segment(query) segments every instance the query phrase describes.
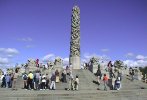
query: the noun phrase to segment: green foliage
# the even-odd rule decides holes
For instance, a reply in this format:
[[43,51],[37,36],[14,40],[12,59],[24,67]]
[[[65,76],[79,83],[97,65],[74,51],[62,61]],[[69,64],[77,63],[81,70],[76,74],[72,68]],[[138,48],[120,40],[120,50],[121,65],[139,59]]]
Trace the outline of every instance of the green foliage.
[[145,74],[147,74],[147,66],[145,67],[139,67],[139,69],[142,73],[144,77]]

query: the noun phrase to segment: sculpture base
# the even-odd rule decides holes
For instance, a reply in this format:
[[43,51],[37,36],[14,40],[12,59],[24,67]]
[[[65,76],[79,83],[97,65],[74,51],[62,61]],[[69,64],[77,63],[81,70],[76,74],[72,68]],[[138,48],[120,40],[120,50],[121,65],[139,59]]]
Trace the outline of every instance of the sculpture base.
[[63,69],[63,66],[61,65],[54,65],[54,69],[59,71],[60,73]]
[[96,73],[98,68],[98,65],[91,65],[89,69],[92,73]]
[[81,69],[80,58],[81,57],[75,56],[71,57],[70,58],[70,64],[72,67],[72,69]]

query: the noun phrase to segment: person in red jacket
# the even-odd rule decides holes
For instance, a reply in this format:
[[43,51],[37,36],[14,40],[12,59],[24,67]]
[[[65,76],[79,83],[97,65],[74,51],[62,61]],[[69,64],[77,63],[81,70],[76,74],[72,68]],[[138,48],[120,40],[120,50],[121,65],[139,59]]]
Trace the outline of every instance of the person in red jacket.
[[105,73],[103,78],[104,84],[104,90],[108,91],[107,90],[108,78]]

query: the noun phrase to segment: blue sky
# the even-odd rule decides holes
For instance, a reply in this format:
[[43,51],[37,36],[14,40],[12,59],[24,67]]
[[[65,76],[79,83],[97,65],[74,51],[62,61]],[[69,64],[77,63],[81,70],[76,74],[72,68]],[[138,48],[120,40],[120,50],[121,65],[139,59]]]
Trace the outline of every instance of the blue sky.
[[26,63],[29,58],[37,59],[38,57],[42,61],[49,60],[53,59],[58,56],[62,57],[65,60],[67,60],[69,56],[70,36],[71,30],[71,18],[72,8],[75,4],[80,7],[81,29],[80,28],[81,42],[81,56],[82,62],[92,56],[96,56],[106,58],[108,58],[113,61],[119,59],[124,61],[125,63],[139,65],[137,64],[147,65],[147,53],[146,55],[147,47],[145,44],[147,41],[147,0],[77,0],[76,3],[73,0],[0,0],[0,56],[0,67],[6,67],[17,64]]

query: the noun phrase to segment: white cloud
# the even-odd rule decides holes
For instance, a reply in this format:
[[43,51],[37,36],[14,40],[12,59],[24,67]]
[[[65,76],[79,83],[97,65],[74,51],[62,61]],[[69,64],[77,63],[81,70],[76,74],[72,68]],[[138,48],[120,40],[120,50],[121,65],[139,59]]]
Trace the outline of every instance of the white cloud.
[[100,60],[105,61],[109,61],[111,59],[106,55],[102,55],[101,57],[100,55]]
[[7,57],[12,58],[14,56],[10,54],[8,55],[7,56]]
[[18,50],[17,50],[14,48],[8,48],[8,50],[7,48],[5,52],[9,54],[14,54],[14,55],[19,53]]
[[85,62],[89,62],[89,60],[93,57],[99,58],[97,59],[101,62],[102,61],[109,61],[111,59],[106,55],[101,55],[93,54],[85,53],[81,61],[83,62],[81,63]]
[[[125,64],[130,67],[142,67],[147,66],[147,56],[139,55],[137,55],[135,60],[125,60],[124,63]],[[128,53],[129,56],[134,56],[134,54],[132,53]]]
[[0,57],[0,64],[8,64],[9,62],[8,58],[4,58]]
[[55,59],[55,55],[53,54],[49,54],[45,56],[42,58],[43,63],[44,62],[53,61]]
[[134,54],[130,52],[125,55],[127,57],[133,57],[134,55]]
[[63,58],[63,63],[64,65],[68,65],[69,63],[69,58],[67,57],[65,58]]
[[19,53],[18,50],[17,50],[14,48],[0,48],[0,53],[13,54],[18,54]]
[[143,60],[135,60],[137,61],[131,60],[125,60],[124,63],[126,65],[129,67],[142,67],[147,66],[147,61]]
[[17,49],[13,48],[0,48],[0,56],[3,57],[12,57],[20,53],[19,52]]
[[19,52],[17,49],[13,48],[0,48],[0,68],[4,69],[10,67],[11,66],[12,67],[13,60],[14,56],[15,56],[20,53]]
[[81,63],[88,62],[87,59],[81,59]]
[[146,60],[147,60],[147,56],[143,59]]
[[134,65],[134,61],[132,60],[126,60],[124,61],[123,61],[125,65],[127,65],[129,67],[133,67]]
[[25,38],[18,38],[17,40],[25,42],[29,42],[33,41],[33,39],[29,37]]
[[31,45],[26,45],[26,48],[33,48],[35,46]]
[[136,61],[138,65],[143,66],[147,66],[147,61],[145,60],[139,60],[137,61]]
[[102,52],[108,52],[110,50],[108,49],[101,49]]
[[96,54],[92,54],[86,53],[84,55],[84,59],[89,59],[93,57],[100,57]]
[[144,60],[146,57],[142,55],[138,55],[137,54],[136,59],[140,60]]

